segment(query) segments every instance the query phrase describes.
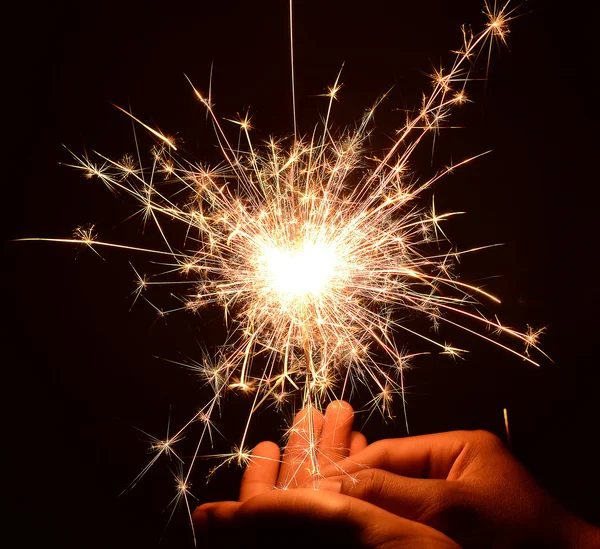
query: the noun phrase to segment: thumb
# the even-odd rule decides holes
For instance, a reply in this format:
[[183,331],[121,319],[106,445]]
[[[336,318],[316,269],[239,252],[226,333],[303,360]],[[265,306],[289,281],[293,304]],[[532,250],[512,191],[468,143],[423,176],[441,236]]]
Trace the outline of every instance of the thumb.
[[362,500],[398,516],[430,526],[447,534],[466,527],[474,521],[474,506],[469,505],[468,493],[460,483],[434,479],[416,479],[395,474],[379,469],[365,469],[352,475],[342,475],[327,477],[327,481],[334,482],[341,486],[340,493]]

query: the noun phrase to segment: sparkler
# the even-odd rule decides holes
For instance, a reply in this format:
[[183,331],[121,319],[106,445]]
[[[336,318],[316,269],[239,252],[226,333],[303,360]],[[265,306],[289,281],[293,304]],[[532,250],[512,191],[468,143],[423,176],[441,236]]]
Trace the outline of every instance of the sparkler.
[[[257,145],[251,138],[252,123],[249,113],[231,121],[239,130],[235,142],[226,134],[223,120],[215,113],[210,92],[207,97],[189,83],[213,123],[224,162],[219,168],[209,168],[185,161],[174,140],[117,106],[157,140],[149,163],[127,156],[117,161],[96,152],[94,157],[75,155],[73,167],[88,177],[99,178],[111,191],[124,193],[137,201],[145,223],[154,223],[164,240],[161,250],[99,241],[92,227],[78,228],[72,239],[34,239],[85,244],[99,254],[103,246],[156,255],[165,266],[164,272],[149,278],[134,269],[137,281],[134,298],[148,301],[145,291],[153,285],[185,284],[178,306],[161,314],[184,310],[195,313],[213,305],[222,308],[229,330],[225,343],[212,358],[186,363],[212,390],[212,396],[189,422],[164,440],[152,439],[153,459],[132,485],[164,454],[180,461],[175,500],[183,500],[190,514],[190,477],[204,446],[213,444],[224,395],[232,391],[250,395],[252,404],[240,442],[216,467],[233,462],[244,464],[251,458],[247,442],[255,412],[270,405],[321,408],[331,399],[348,398],[360,387],[370,393],[372,408],[390,416],[392,399],[397,395],[404,402],[404,368],[414,356],[436,350],[455,359],[467,352],[434,334],[419,332],[395,314],[398,310],[427,317],[436,329],[446,324],[487,340],[537,366],[532,354],[541,333],[530,328],[523,334],[480,312],[479,303],[500,301],[482,288],[459,280],[450,269],[459,255],[476,251],[440,251],[446,239],[442,223],[457,213],[441,213],[419,206],[419,200],[436,182],[478,156],[447,166],[425,181],[419,181],[410,164],[411,156],[427,135],[437,135],[446,125],[452,109],[468,101],[466,90],[475,63],[482,54],[489,56],[493,42],[505,42],[513,14],[507,5],[485,4],[486,25],[478,35],[463,27],[463,40],[449,69],[439,68],[432,73],[433,88],[414,112],[408,114],[391,147],[378,158],[367,147],[374,115],[384,96],[368,109],[356,126],[334,134],[331,125],[332,108],[341,87],[340,74],[327,92],[328,104],[323,124],[304,136],[299,133],[294,113],[294,136]],[[200,421],[202,427],[195,453],[185,461],[175,449],[187,428]],[[317,439],[310,429],[306,435],[307,454],[298,461],[318,473]],[[423,349],[409,354],[397,344],[403,331],[424,341]],[[176,244],[168,239],[165,224],[178,224],[185,229],[185,241]],[[289,432],[299,433],[298,425],[292,425]]]

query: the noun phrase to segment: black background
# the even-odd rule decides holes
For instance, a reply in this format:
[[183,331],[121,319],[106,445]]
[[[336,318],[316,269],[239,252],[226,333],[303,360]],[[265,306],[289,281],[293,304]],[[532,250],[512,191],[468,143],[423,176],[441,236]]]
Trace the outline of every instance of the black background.
[[[114,159],[134,150],[131,124],[110,103],[132,107],[137,117],[178,137],[190,158],[214,164],[220,160],[214,135],[183,74],[205,92],[214,59],[213,92],[218,114],[230,118],[250,107],[258,139],[292,132],[287,2],[107,2],[99,3],[61,2],[40,7],[14,6],[5,15],[4,121],[3,237],[3,376],[7,502],[15,512],[22,547],[44,542],[56,547],[153,547],[188,547],[191,533],[179,511],[163,536],[174,486],[168,462],[160,464],[133,490],[118,496],[148,460],[146,439],[135,427],[161,437],[169,420],[179,427],[203,400],[198,381],[188,372],[161,359],[200,358],[200,342],[211,345],[223,337],[219,314],[174,315],[162,320],[143,302],[130,310],[135,278],[128,261],[143,271],[147,261],[123,252],[102,250],[104,262],[90,251],[67,245],[10,241],[29,236],[68,238],[76,226],[94,222],[102,239],[150,247],[159,240],[152,229],[142,235],[140,219],[126,221],[136,206],[62,164],[71,160],[63,144],[76,152],[98,150]],[[554,359],[537,369],[491,346],[483,346],[466,336],[451,342],[473,351],[457,362],[432,356],[419,360],[407,375],[410,434],[482,427],[503,436],[502,408],[509,409],[513,450],[541,482],[569,508],[592,521],[600,520],[592,499],[597,481],[596,331],[595,160],[591,137],[595,107],[590,91],[593,56],[585,27],[592,16],[573,6],[533,0],[521,6],[506,47],[493,52],[488,85],[475,82],[469,91],[474,103],[460,109],[452,123],[465,129],[444,131],[436,147],[433,167],[491,149],[495,152],[458,171],[435,189],[436,209],[469,212],[446,225],[447,233],[458,248],[496,243],[506,244],[464,260],[459,271],[464,279],[482,281],[504,304],[490,311],[515,328],[548,326],[542,347]],[[403,118],[402,108],[418,105],[431,65],[451,58],[448,50],[461,46],[460,24],[482,25],[481,2],[314,2],[298,2],[295,13],[296,85],[300,131],[310,132],[326,105],[317,95],[333,82],[343,61],[343,88],[333,116],[339,127],[352,123],[382,93],[395,86],[378,115],[375,147],[383,147]],[[235,498],[239,472],[226,468],[205,488],[202,466],[191,482],[199,501]],[[373,420],[363,428],[370,439],[405,435],[400,407],[396,424]],[[243,404],[231,401],[219,426],[235,439]],[[278,419],[266,415],[252,441],[280,436]],[[415,160],[415,169],[431,174],[429,144]],[[169,296],[155,291],[151,298],[168,308]],[[151,140],[138,131],[145,151]]]

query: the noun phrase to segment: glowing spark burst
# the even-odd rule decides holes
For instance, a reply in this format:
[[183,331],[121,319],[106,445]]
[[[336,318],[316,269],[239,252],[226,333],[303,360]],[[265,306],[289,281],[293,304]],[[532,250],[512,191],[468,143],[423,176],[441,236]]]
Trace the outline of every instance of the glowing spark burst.
[[[507,6],[486,5],[487,24],[478,35],[463,28],[463,43],[449,68],[438,67],[431,74],[432,88],[413,115],[409,114],[391,147],[377,160],[367,147],[374,115],[383,98],[367,110],[356,126],[333,136],[329,115],[341,89],[340,74],[324,96],[329,99],[323,125],[307,137],[299,137],[294,123],[294,137],[257,146],[250,137],[251,121],[249,114],[230,120],[239,130],[238,140],[231,142],[213,109],[212,100],[193,88],[213,122],[225,165],[215,170],[189,163],[177,153],[173,140],[124,111],[158,140],[148,166],[128,156],[117,162],[98,154],[98,162],[74,154],[75,166],[87,177],[98,177],[111,191],[125,193],[138,201],[144,222],[154,222],[164,241],[164,249],[154,250],[98,241],[92,228],[78,228],[74,239],[47,239],[62,242],[80,242],[92,248],[107,246],[167,257],[164,278],[148,277],[134,269],[136,278],[135,301],[154,285],[187,283],[180,305],[160,315],[182,310],[197,312],[212,304],[222,307],[230,330],[226,344],[212,357],[188,365],[213,392],[213,396],[186,425],[164,440],[153,439],[154,461],[163,454],[182,459],[172,448],[194,422],[202,425],[196,452],[177,476],[175,501],[188,500],[191,472],[205,445],[212,445],[223,396],[231,390],[250,394],[253,403],[239,444],[228,454],[219,454],[224,463],[246,464],[251,457],[246,442],[255,411],[272,404],[319,408],[333,398],[346,398],[360,385],[371,393],[371,407],[389,415],[393,398],[404,393],[403,369],[412,357],[435,349],[456,360],[468,351],[410,327],[408,322],[397,320],[396,310],[425,315],[437,330],[446,324],[483,338],[536,365],[530,354],[543,330],[520,333],[482,315],[477,306],[480,300],[499,301],[483,289],[457,279],[451,270],[455,260],[468,251],[440,251],[446,237],[442,225],[453,214],[420,207],[417,200],[439,180],[476,157],[445,167],[427,181],[419,181],[410,171],[410,157],[426,136],[446,127],[452,109],[469,101],[465,90],[478,55],[495,41],[506,42],[511,14]],[[410,355],[398,348],[398,334],[404,332],[423,339],[425,350]],[[309,434],[307,455],[298,460],[302,467],[318,472],[315,435]],[[182,225],[187,238],[176,246],[163,229],[165,223]],[[524,346],[524,351],[510,343],[511,339]],[[174,272],[181,277],[176,282],[169,278]]]

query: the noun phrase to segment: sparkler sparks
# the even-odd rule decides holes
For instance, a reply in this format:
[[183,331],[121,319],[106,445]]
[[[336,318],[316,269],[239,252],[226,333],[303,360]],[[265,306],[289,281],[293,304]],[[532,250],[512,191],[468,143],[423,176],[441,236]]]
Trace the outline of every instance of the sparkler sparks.
[[[523,334],[481,314],[478,301],[499,301],[483,289],[457,279],[449,267],[464,251],[439,251],[445,239],[443,223],[454,214],[420,208],[418,199],[438,181],[477,156],[449,166],[422,182],[411,172],[410,157],[427,135],[436,135],[446,126],[451,110],[469,100],[465,90],[476,58],[496,41],[505,42],[512,13],[507,6],[486,5],[487,24],[479,35],[463,29],[463,44],[449,69],[437,68],[432,73],[433,88],[397,134],[397,138],[381,159],[373,159],[367,144],[380,98],[354,127],[334,135],[331,122],[332,107],[342,85],[338,78],[325,95],[328,105],[323,125],[307,136],[300,136],[294,123],[294,138],[274,140],[259,146],[250,137],[252,127],[249,114],[232,121],[240,135],[235,142],[229,137],[211,103],[197,88],[192,89],[213,121],[226,168],[210,169],[191,164],[178,154],[174,140],[119,107],[157,140],[149,165],[128,156],[118,160],[74,155],[75,165],[85,176],[99,178],[111,191],[125,193],[137,201],[145,223],[155,223],[165,243],[161,250],[98,241],[92,227],[77,229],[75,238],[54,241],[83,243],[98,253],[102,245],[160,256],[166,266],[164,276],[149,277],[136,270],[136,301],[155,285],[185,283],[180,304],[162,315],[182,310],[198,313],[208,306],[221,306],[231,331],[216,359],[189,365],[213,391],[212,397],[185,426],[165,440],[153,440],[154,462],[160,454],[179,456],[173,448],[193,422],[203,425],[195,454],[177,476],[177,500],[188,500],[191,476],[197,457],[210,445],[224,395],[230,391],[248,393],[253,401],[241,440],[224,461],[245,464],[250,458],[247,440],[254,412],[270,404],[320,408],[332,398],[345,398],[361,385],[371,393],[373,407],[390,414],[391,399],[404,393],[403,369],[412,356],[436,349],[455,359],[467,352],[448,341],[414,330],[408,322],[396,320],[398,310],[424,315],[436,326],[450,325],[487,340],[535,365],[530,355],[541,332],[529,328]],[[402,331],[422,338],[425,347],[410,355],[398,347]],[[171,242],[163,226],[173,223],[183,226],[187,236],[183,243]],[[315,441],[309,440],[309,469],[316,472]],[[510,341],[524,345],[523,351]],[[386,362],[376,358],[383,352]]]

